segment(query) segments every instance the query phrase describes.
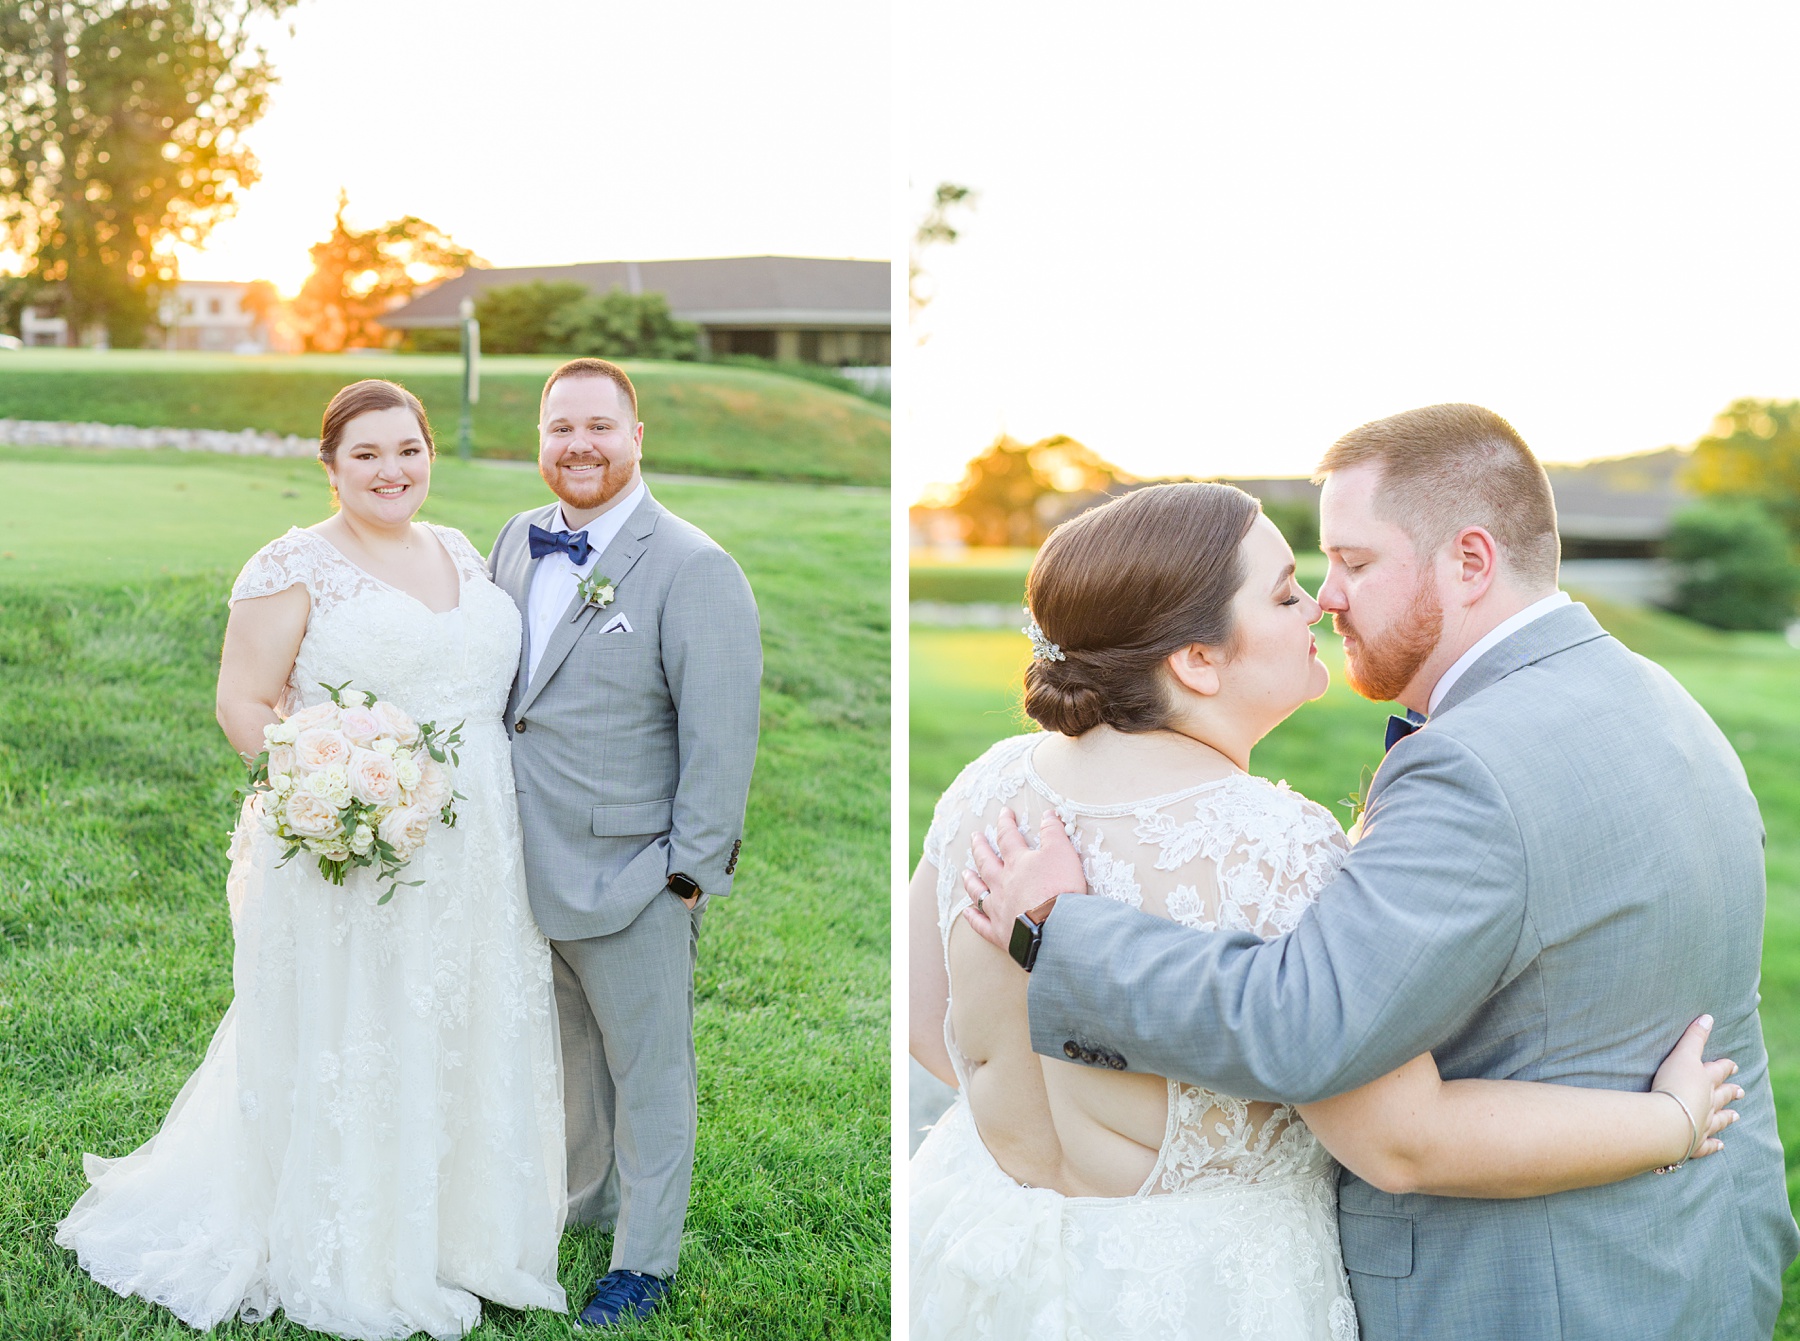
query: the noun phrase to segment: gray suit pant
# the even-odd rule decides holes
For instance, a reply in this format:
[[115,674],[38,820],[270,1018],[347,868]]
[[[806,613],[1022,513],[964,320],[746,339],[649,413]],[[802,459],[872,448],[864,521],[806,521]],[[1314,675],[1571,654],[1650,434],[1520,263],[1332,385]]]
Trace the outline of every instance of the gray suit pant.
[[697,1126],[697,1068],[693,1037],[693,985],[699,930],[706,900],[691,913],[673,893],[660,892],[629,926],[614,934],[573,941],[552,941],[555,990],[563,1060],[568,1164],[568,1223],[616,1228],[610,1267],[666,1277],[675,1274],[692,1176]]

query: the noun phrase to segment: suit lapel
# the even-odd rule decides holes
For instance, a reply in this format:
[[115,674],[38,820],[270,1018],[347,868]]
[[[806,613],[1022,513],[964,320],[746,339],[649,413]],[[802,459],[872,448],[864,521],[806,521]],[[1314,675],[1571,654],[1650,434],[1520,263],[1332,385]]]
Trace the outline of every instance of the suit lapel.
[[[646,550],[659,518],[663,511],[646,489],[645,496],[590,571],[606,575],[616,588],[620,587]],[[585,604],[578,592],[561,615],[549,639],[535,675],[531,677],[514,711],[523,714],[574,647],[589,620],[599,613],[599,607]]]
[[1440,716],[1460,702],[1518,670],[1573,647],[1608,635],[1584,605],[1575,603],[1552,611],[1526,625],[1481,656],[1454,684],[1433,715]]

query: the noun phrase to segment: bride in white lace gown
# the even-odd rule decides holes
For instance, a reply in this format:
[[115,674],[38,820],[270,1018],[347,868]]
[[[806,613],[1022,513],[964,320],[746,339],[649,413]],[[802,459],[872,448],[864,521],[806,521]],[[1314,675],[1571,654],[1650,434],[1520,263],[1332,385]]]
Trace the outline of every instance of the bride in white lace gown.
[[[428,485],[429,431],[415,401],[387,383],[359,383],[334,399],[323,436],[345,514],[310,530],[294,529],[256,553],[235,583],[220,697],[220,719],[240,751],[257,747],[264,722],[325,700],[324,683],[372,690],[420,721],[462,726],[457,827],[436,826],[401,878],[422,881],[381,906],[372,867],[333,887],[305,853],[287,863],[248,807],[233,836],[227,889],[235,938],[233,1003],[157,1135],[122,1159],[86,1158],[91,1186],[58,1227],[57,1239],[100,1284],[156,1302],[201,1330],[235,1314],[258,1320],[278,1309],[307,1327],[348,1337],[462,1336],[480,1320],[480,1297],[518,1308],[566,1308],[554,1271],[563,1218],[564,1142],[550,956],[526,901],[511,765],[501,714],[518,659],[521,617],[460,531],[410,523]],[[261,674],[276,676],[260,709],[234,685]],[[282,611],[298,612],[298,645],[279,636]]]
[[1335,874],[1349,847],[1339,823],[1323,806],[1245,771],[1251,744],[1329,682],[1308,631],[1320,610],[1294,582],[1291,550],[1249,497],[1224,485],[1181,485],[1142,490],[1066,525],[1041,550],[1029,582],[1035,650],[1025,709],[1050,730],[1000,741],[966,769],[938,802],[911,894],[912,1053],[959,1094],[911,1161],[911,1319],[914,1338],[1116,1341],[1147,1337],[1350,1341],[1358,1325],[1338,1247],[1335,1154],[1376,1186],[1475,1196],[1526,1196],[1613,1180],[1720,1147],[1713,1135],[1731,1121],[1730,1061],[1700,1062],[1705,1029],[1691,1027],[1659,1075],[1706,1130],[1699,1137],[1665,1097],[1493,1081],[1441,1081],[1430,1054],[1354,1093],[1302,1108],[1245,1100],[1126,1069],[1127,1060],[1088,1040],[1069,1039],[1064,1060],[1031,1051],[1024,972],[963,920],[972,844],[995,841],[1004,812],[1032,834],[1047,815],[1076,843],[1089,891],[1198,930],[1248,930],[1270,938],[1292,929]]

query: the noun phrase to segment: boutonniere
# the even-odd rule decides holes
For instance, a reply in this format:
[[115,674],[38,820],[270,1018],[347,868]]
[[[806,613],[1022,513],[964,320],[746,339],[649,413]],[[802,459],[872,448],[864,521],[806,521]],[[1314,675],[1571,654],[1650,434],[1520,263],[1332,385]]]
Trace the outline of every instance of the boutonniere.
[[614,601],[616,596],[616,588],[611,579],[596,571],[580,581],[577,591],[582,600],[582,604],[577,610],[577,615],[587,608],[603,609]]
[[1351,813],[1351,820],[1346,832],[1347,840],[1353,844],[1360,838],[1362,822],[1367,805],[1367,799],[1374,771],[1365,766],[1361,775],[1359,789],[1339,801],[1340,805],[1347,807]]

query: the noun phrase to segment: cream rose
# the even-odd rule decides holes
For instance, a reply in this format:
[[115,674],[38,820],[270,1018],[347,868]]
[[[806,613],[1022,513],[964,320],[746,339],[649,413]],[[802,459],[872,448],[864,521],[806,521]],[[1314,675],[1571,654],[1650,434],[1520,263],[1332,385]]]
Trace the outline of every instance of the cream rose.
[[290,773],[275,772],[270,774],[268,779],[271,790],[278,798],[283,797],[294,788],[294,779]]
[[413,803],[437,812],[451,799],[451,787],[449,771],[445,766],[426,756],[418,764],[420,776]]
[[373,705],[372,710],[381,723],[384,732],[393,736],[402,744],[413,744],[419,737],[419,730],[413,719],[391,702],[380,700]]
[[383,725],[376,713],[370,707],[356,706],[343,709],[339,729],[354,745],[367,746],[383,731]]
[[285,819],[288,829],[297,836],[309,839],[324,839],[334,836],[340,829],[337,807],[309,791],[297,790],[285,802]]
[[368,852],[373,845],[375,833],[365,824],[358,824],[350,839],[350,850],[360,855]]
[[348,779],[351,795],[357,800],[372,806],[385,807],[398,801],[400,785],[393,760],[373,750],[357,748],[353,750],[348,770]]
[[267,767],[270,778],[279,773],[292,775],[296,770],[297,753],[290,743],[289,745],[274,745],[268,752],[269,756]]
[[321,728],[302,730],[295,744],[296,757],[302,769],[309,771],[348,764],[352,747],[341,733]]
[[402,789],[409,795],[419,786],[422,774],[419,764],[411,756],[395,760],[396,775]]
[[398,752],[400,747],[397,741],[391,737],[384,735],[373,741],[369,748],[390,757],[394,757]]
[[291,745],[297,737],[299,728],[290,719],[268,725],[264,729],[265,744],[271,747],[279,745]]
[[416,806],[407,806],[395,809],[382,819],[379,827],[381,839],[394,847],[403,858],[409,856],[424,844],[435,813]]
[[351,787],[347,768],[341,765],[334,765],[319,770],[308,777],[305,783],[306,788],[322,800],[341,809],[351,798]]
[[296,734],[333,722],[339,710],[336,704],[326,701],[297,711],[288,718],[285,724],[293,728]]

